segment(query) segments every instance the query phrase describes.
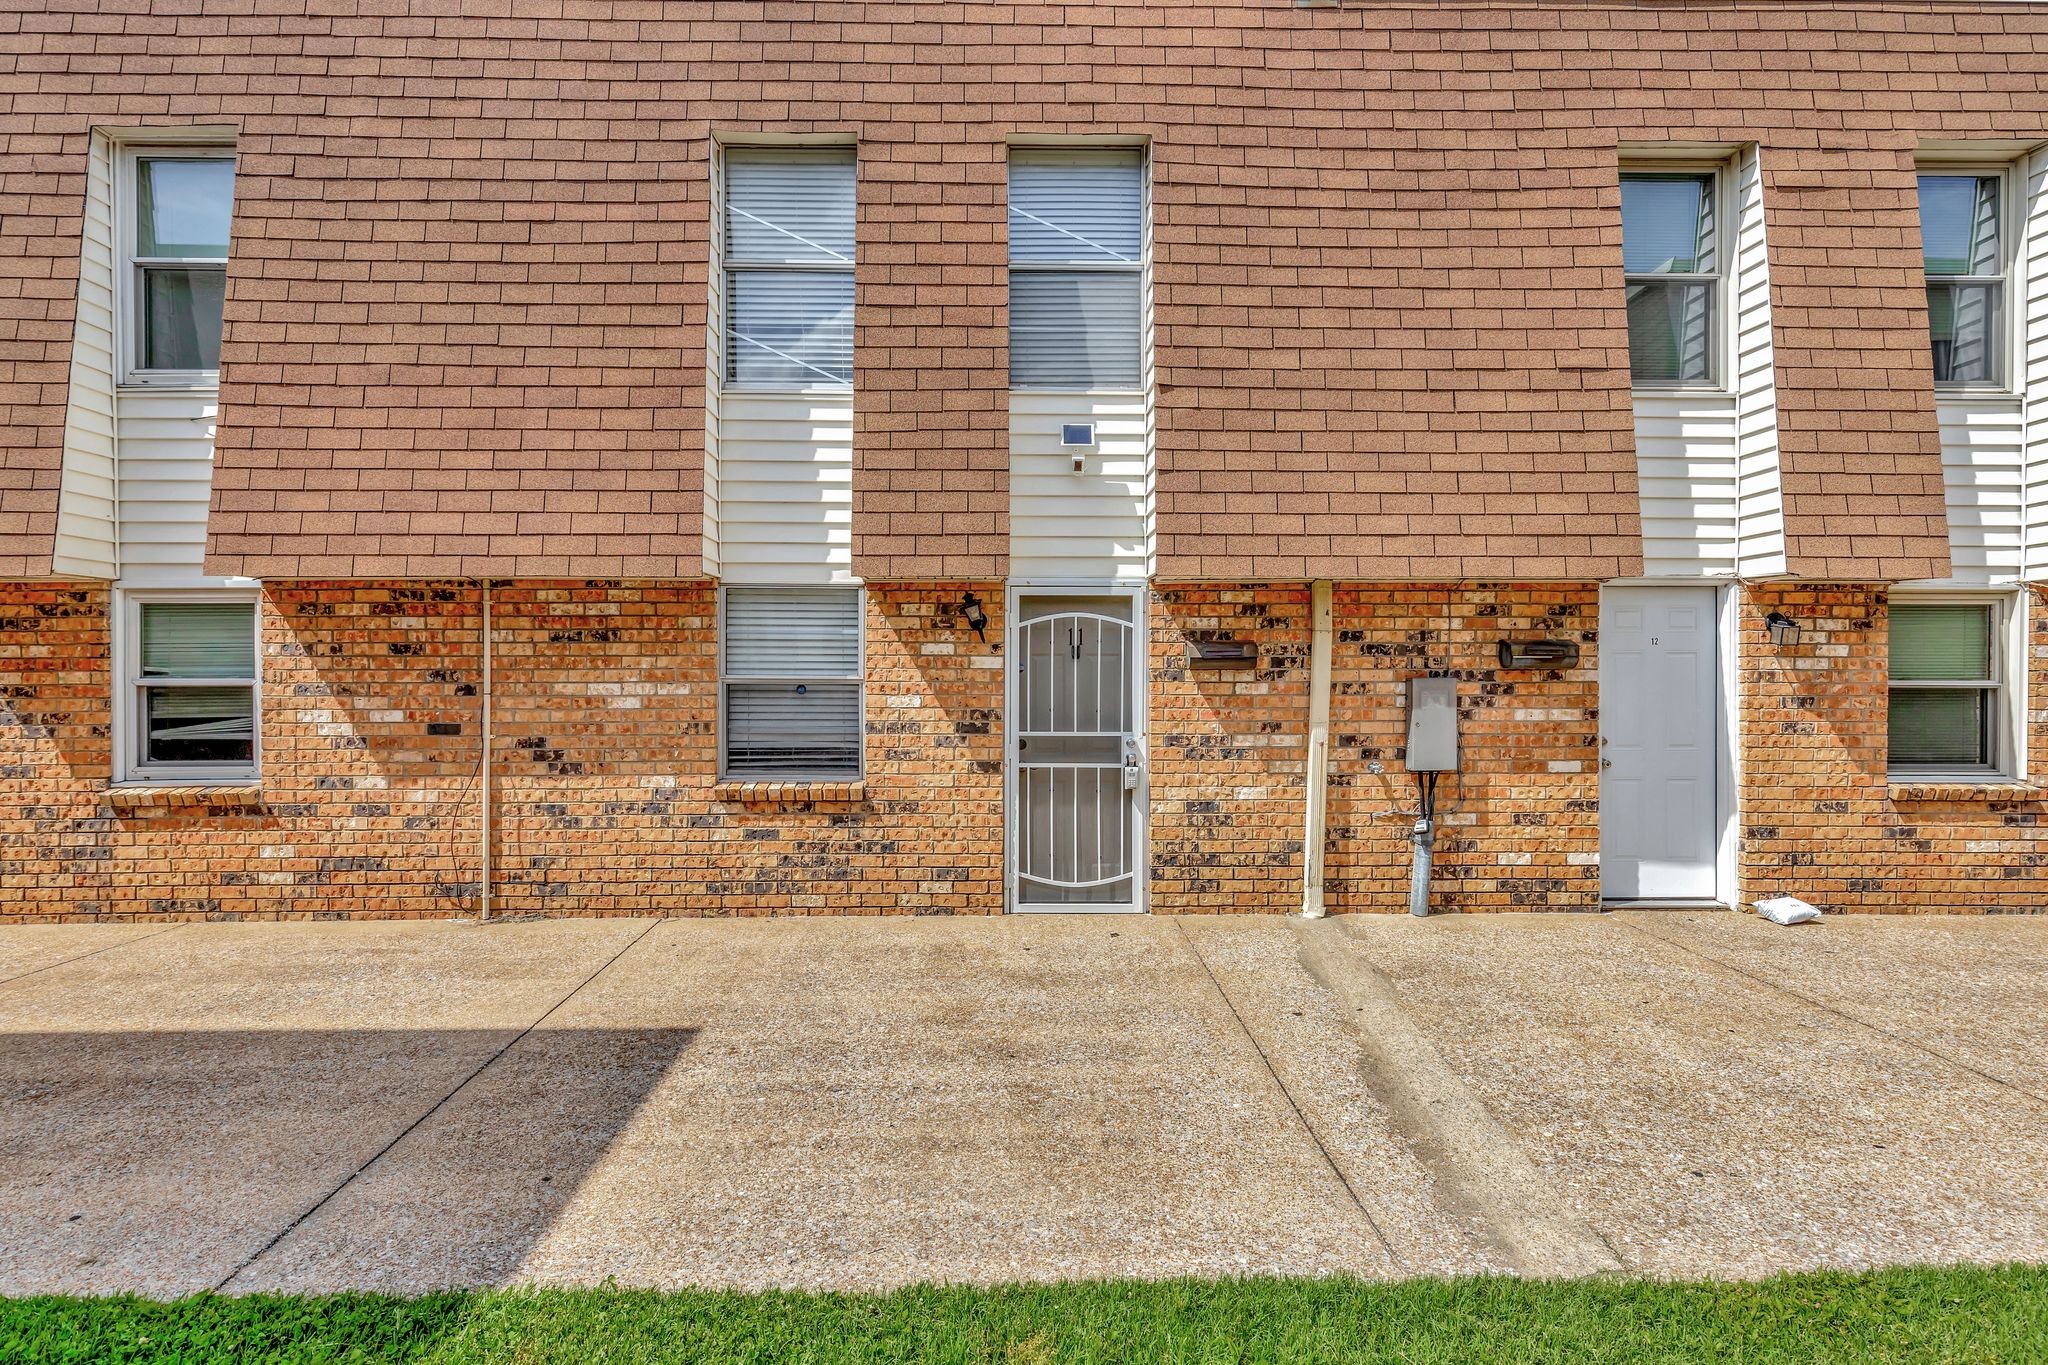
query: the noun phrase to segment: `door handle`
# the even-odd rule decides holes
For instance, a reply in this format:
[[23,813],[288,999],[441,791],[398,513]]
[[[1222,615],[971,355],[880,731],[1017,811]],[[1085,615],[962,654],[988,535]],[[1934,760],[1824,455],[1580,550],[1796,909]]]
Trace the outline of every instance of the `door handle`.
[[1601,770],[1611,769],[1613,765],[1613,760],[1605,758],[1601,758],[1600,763]]

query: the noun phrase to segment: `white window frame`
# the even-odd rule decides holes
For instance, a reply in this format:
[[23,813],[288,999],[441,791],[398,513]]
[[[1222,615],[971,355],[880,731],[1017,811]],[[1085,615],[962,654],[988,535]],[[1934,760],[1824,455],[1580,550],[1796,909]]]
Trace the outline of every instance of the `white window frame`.
[[[719,359],[717,381],[719,392],[754,393],[821,392],[844,394],[852,390],[854,380],[838,381],[820,377],[799,385],[742,381],[727,376],[734,363],[733,317],[735,298],[734,275],[744,273],[791,272],[807,274],[841,274],[857,278],[857,260],[845,262],[793,262],[731,257],[728,250],[730,202],[727,161],[731,153],[765,154],[840,151],[853,156],[857,196],[860,173],[858,145],[850,141],[732,141],[715,142],[715,180],[713,237],[714,267],[719,273],[722,292],[720,316],[711,322],[718,332],[715,342]],[[856,198],[855,223],[856,253],[858,257],[859,206]],[[856,306],[858,310],[858,286],[856,282]]]
[[[858,629],[856,669],[852,675],[822,674],[757,675],[728,676],[727,667],[728,627],[726,613],[728,585],[721,583],[717,592],[717,667],[718,781],[723,782],[805,783],[836,783],[866,780],[866,607],[864,586],[835,584],[731,584],[732,589],[801,587],[809,590],[843,592],[854,597]],[[728,753],[727,697],[729,684],[787,683],[796,684],[815,682],[842,685],[851,681],[855,687],[858,736],[856,747],[857,764],[854,773],[815,770],[759,774],[731,771]]]
[[[117,623],[113,635],[114,717],[115,721],[113,779],[117,785],[174,784],[246,784],[260,779],[263,743],[262,620],[259,589],[197,588],[191,589],[121,589],[116,594]],[[155,679],[144,682],[140,677],[142,607],[150,604],[246,602],[255,616],[253,669],[249,678]],[[142,696],[146,687],[177,686],[250,686],[252,701],[252,753],[248,763],[164,763],[145,760]]]
[[1679,280],[1712,285],[1712,321],[1709,347],[1713,375],[1707,380],[1636,380],[1631,366],[1632,392],[1645,395],[1732,394],[1734,375],[1729,309],[1732,301],[1735,253],[1739,245],[1738,227],[1731,215],[1736,207],[1731,189],[1733,165],[1732,161],[1691,158],[1665,160],[1652,156],[1633,156],[1620,160],[1616,184],[1627,177],[1665,175],[1710,177],[1709,191],[1714,228],[1714,271],[1695,274],[1624,274],[1624,313],[1629,284]]
[[[2001,318],[1994,334],[1998,348],[1997,375],[1990,381],[1935,381],[1937,395],[1992,397],[2016,395],[2018,387],[2015,381],[2021,336],[2022,300],[2016,297],[2016,278],[2023,219],[2017,191],[2022,182],[2010,161],[1920,159],[1915,166],[1916,214],[1919,176],[1996,178],[1999,182],[1999,276],[1928,276],[1925,272],[1923,248],[1922,290],[1930,281],[1945,284],[1998,284]],[[1932,343],[1930,318],[1930,356]]]
[[[1140,372],[1134,385],[1078,389],[1057,385],[1018,385],[1008,380],[1013,393],[1078,393],[1121,397],[1145,393],[1151,366],[1147,336],[1152,304],[1151,280],[1153,237],[1151,146],[1149,142],[1082,140],[1078,141],[1033,140],[1012,140],[1006,151],[1005,177],[1006,305],[1012,276],[1018,272],[1060,274],[1091,273],[1128,273],[1136,279],[1138,294],[1137,340]],[[1017,261],[1009,256],[1007,227],[1009,163],[1020,153],[1115,152],[1137,156],[1140,182],[1140,249],[1137,263]],[[1011,341],[1006,331],[1006,356]]]
[[[1989,712],[1992,729],[1989,746],[1991,762],[1985,765],[1892,764],[1887,753],[1887,775],[1894,782],[2004,783],[2018,780],[2025,760],[2024,735],[2027,690],[2024,604],[2017,593],[1998,591],[1893,591],[1889,594],[1887,642],[1887,700],[1892,690],[1956,689],[1994,692]],[[1892,680],[1889,669],[1890,643],[1889,608],[1898,605],[1961,605],[1990,607],[1991,666],[1988,680],[1930,681]]]
[[218,389],[219,370],[148,370],[141,365],[142,272],[146,266],[162,266],[219,269],[225,277],[233,253],[228,258],[138,257],[136,214],[139,206],[137,161],[158,157],[235,162],[237,153],[231,141],[166,139],[129,142],[118,144],[112,206],[117,258],[115,295],[119,382],[120,386],[159,389]]

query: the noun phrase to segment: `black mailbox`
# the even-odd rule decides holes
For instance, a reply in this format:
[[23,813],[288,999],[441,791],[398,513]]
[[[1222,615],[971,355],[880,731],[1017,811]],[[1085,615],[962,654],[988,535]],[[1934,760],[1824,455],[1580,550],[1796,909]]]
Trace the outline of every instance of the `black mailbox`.
[[1189,640],[1186,646],[1187,666],[1199,668],[1234,668],[1255,667],[1258,661],[1258,649],[1254,643],[1226,640]]
[[1566,640],[1550,640],[1513,641],[1502,639],[1497,646],[1497,659],[1501,669],[1563,669],[1577,666],[1580,653],[1577,643]]

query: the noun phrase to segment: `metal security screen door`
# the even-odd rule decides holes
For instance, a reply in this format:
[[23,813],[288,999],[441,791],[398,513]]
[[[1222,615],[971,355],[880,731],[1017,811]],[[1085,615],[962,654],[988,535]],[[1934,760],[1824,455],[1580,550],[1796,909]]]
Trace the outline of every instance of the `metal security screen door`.
[[1018,598],[1012,637],[1011,715],[1015,718],[1011,789],[1012,907],[1024,911],[1133,911],[1141,909],[1143,738],[1135,685],[1141,660],[1140,637],[1130,596],[1081,597],[1025,594]]

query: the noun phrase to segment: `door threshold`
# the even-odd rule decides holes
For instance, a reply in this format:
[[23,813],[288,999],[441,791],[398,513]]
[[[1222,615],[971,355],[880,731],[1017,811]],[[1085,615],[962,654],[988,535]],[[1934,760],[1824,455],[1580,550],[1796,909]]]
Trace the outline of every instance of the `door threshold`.
[[1141,907],[1124,905],[1094,906],[1088,905],[1056,906],[1011,906],[1007,913],[1021,915],[1131,915],[1148,913]]
[[1681,898],[1658,898],[1622,899],[1602,898],[1601,911],[1632,910],[1733,910],[1727,902],[1712,898],[1689,899]]

